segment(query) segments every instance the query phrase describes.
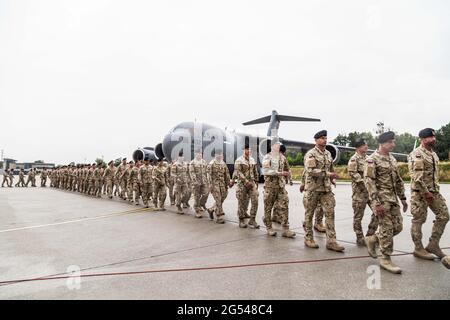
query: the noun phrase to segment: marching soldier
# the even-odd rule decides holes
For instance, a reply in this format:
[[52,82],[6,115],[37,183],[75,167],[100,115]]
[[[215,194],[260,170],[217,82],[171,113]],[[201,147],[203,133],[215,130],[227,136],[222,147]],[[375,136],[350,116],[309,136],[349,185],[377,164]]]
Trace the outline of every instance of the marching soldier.
[[[419,131],[419,137],[422,143],[408,156],[408,162],[410,173],[412,179],[411,188],[411,212],[413,217],[412,221],[411,234],[415,247],[414,255],[419,258],[431,260],[435,258],[432,254],[437,256],[441,259],[445,257],[439,245],[440,240],[446,225],[449,220],[449,212],[445,200],[440,192],[439,181],[439,174],[438,170],[439,159],[437,154],[432,150],[436,143],[436,137],[435,130],[429,128]],[[436,216],[428,246],[424,249],[422,242],[422,226],[426,221],[428,207]]]
[[182,207],[182,203],[185,198],[188,191],[188,166],[184,159],[182,150],[180,151],[179,156],[176,162],[172,165],[171,170],[171,174],[175,182],[174,187],[175,200],[177,208],[177,214],[184,214]]
[[119,197],[125,200],[126,199],[127,185],[127,176],[124,174],[127,170],[127,161],[126,163],[127,158],[123,158],[121,163],[118,167],[116,171],[116,176],[115,178],[118,183],[120,187]]
[[46,184],[48,175],[48,171],[44,168],[43,169],[40,176],[41,182],[41,187],[46,187]]
[[339,245],[336,240],[335,223],[335,197],[330,185],[335,185],[337,175],[334,171],[333,164],[333,160],[330,152],[326,150],[327,140],[327,131],[323,130],[315,134],[315,147],[307,152],[305,156],[305,195],[303,199],[303,203],[305,208],[305,221],[304,225],[305,233],[305,246],[312,248],[320,248],[315,242],[313,236],[312,222],[315,211],[319,203],[325,214],[326,220],[326,235],[327,239],[326,248],[331,251],[342,252],[346,249]]
[[[353,224],[353,228],[357,238],[356,241],[357,245],[361,246],[365,246],[365,242],[362,227],[362,221],[366,208],[369,203],[369,196],[364,181],[364,169],[367,157],[366,153],[368,149],[367,143],[363,140],[359,140],[355,142],[356,153],[350,158],[348,165],[348,173],[352,181],[352,204],[354,213]],[[372,214],[371,219],[366,236],[374,235],[378,226],[378,222],[375,214]]]
[[93,195],[96,197],[100,198],[101,196],[101,176],[102,174],[101,169],[101,165],[99,164],[94,170],[92,174],[93,183],[94,183],[93,191]]
[[205,208],[209,193],[208,192],[207,169],[207,165],[206,161],[202,157],[202,153],[201,149],[196,151],[194,159],[190,162],[189,167],[189,174],[191,179],[194,196],[194,207],[196,214],[196,218],[202,218],[202,212]]
[[[317,232],[322,233],[326,233],[326,227],[323,223],[324,212],[320,204],[319,203],[316,209],[315,208],[314,215],[315,219],[314,228]],[[304,170],[301,177],[300,188],[300,193],[303,193],[305,190],[305,171],[307,170]],[[305,224],[303,222],[303,228],[305,228]]]
[[394,274],[399,274],[403,271],[391,261],[391,256],[393,252],[394,237],[402,231],[403,227],[403,221],[398,200],[400,198],[403,208],[403,212],[406,212],[408,207],[406,200],[404,184],[399,173],[396,160],[390,153],[395,147],[395,136],[394,132],[391,131],[380,134],[378,138],[379,146],[375,152],[367,158],[364,175],[365,183],[369,194],[369,198],[372,210],[377,216],[379,224],[379,228],[375,235],[366,237],[366,243],[369,253],[373,258],[377,258],[376,248],[378,244],[382,255],[380,259],[380,267]]
[[14,186],[19,187],[25,187],[24,174],[24,170],[22,169],[20,169],[19,176],[19,180],[17,184]]
[[[281,224],[281,214],[280,216],[281,209],[278,203],[275,203],[272,215],[272,222],[273,222]],[[290,185],[291,187],[293,184],[290,167],[288,163],[287,164],[287,169],[288,167],[289,176],[285,177],[285,183]],[[285,145],[281,145],[280,148],[280,153],[284,155],[286,158],[286,149]]]
[[139,172],[139,179],[141,187],[142,197],[144,206],[147,208],[149,207],[149,202],[151,197],[152,191],[152,175],[153,167],[149,164],[149,160],[145,158],[144,163],[144,165],[140,167]]
[[175,201],[174,186],[175,182],[173,177],[171,173],[173,165],[174,165],[175,161],[174,159],[172,162],[172,164],[168,164],[167,170],[168,182],[168,189],[169,197],[171,205],[175,205]]
[[135,167],[133,161],[130,161],[129,164],[130,166],[128,170],[128,200],[131,204],[134,201],[135,205],[139,205],[140,192],[139,181],[139,167],[140,163],[138,161]]
[[[247,226],[257,229],[260,227],[256,221],[256,216],[258,208],[258,199],[259,195],[258,188],[258,184],[259,176],[256,165],[256,161],[251,156],[251,149],[248,142],[246,142],[244,148],[244,154],[235,161],[234,167],[235,169],[234,173],[237,180],[237,184],[236,197],[238,201],[238,208],[239,228],[247,228]],[[247,225],[245,221],[249,204],[251,204],[249,223]]]
[[267,228],[267,234],[270,236],[276,236],[277,234],[272,227],[272,211],[276,202],[278,205],[283,231],[282,236],[288,238],[293,238],[296,236],[295,232],[289,230],[289,200],[287,191],[285,187],[286,178],[290,175],[286,158],[280,152],[281,143],[277,140],[273,140],[272,145],[271,152],[265,155],[262,164],[262,173],[264,176],[264,223]]
[[152,172],[153,186],[153,200],[154,206],[156,211],[165,211],[165,201],[167,194],[166,187],[167,189],[167,169],[162,159],[157,159],[157,166],[154,167]]
[[8,170],[3,170],[3,179],[2,186],[3,188],[6,181],[6,185],[8,188],[9,184],[9,175]]
[[113,190],[115,182],[115,173],[116,169],[113,161],[108,162],[108,166],[105,170],[103,174],[103,179],[105,180],[107,191],[107,195],[111,200],[113,197]]
[[223,160],[223,150],[215,150],[215,158],[209,164],[207,168],[208,185],[209,185],[211,193],[215,201],[215,205],[207,210],[211,219],[214,219],[214,212],[216,215],[216,223],[221,224],[225,223],[223,207],[223,203],[226,198],[228,194],[228,189],[230,182],[230,174],[228,168],[226,164]]
[[9,187],[13,187],[14,177],[14,170],[12,169],[9,170],[9,176],[8,174],[9,180]]
[[34,167],[32,170],[31,168],[28,174],[28,178],[26,183],[26,187],[28,187],[28,185],[31,181],[31,185],[32,187],[36,187],[35,183],[36,181],[35,177],[36,175],[36,170]]

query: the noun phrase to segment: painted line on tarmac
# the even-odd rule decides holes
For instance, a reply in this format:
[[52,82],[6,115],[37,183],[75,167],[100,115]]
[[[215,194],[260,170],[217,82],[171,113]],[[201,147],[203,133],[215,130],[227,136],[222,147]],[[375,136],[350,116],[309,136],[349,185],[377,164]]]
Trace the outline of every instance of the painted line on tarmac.
[[[161,269],[138,271],[120,272],[106,273],[82,274],[76,277],[83,278],[88,278],[112,276],[123,276],[148,274],[180,272],[201,271],[205,271],[242,268],[259,267],[283,265],[303,264],[336,261],[363,259],[374,259],[367,255],[362,255],[360,256],[341,257],[324,259],[308,260],[280,261],[257,263],[248,264],[228,265],[222,266],[200,267],[169,269]],[[0,281],[0,286],[27,282],[57,280],[73,278],[75,277],[71,275],[65,275],[67,276],[48,277],[21,279],[4,281]],[[402,253],[398,254],[394,254],[391,256],[403,256],[412,255],[412,253]],[[450,247],[445,247],[444,249],[449,249]]]
[[62,225],[67,224],[80,222],[94,220],[102,219],[116,216],[129,215],[127,214],[139,213],[149,211],[154,211],[153,209],[149,208],[140,208],[138,209],[130,210],[121,212],[113,213],[108,214],[94,217],[77,219],[54,223],[38,225],[23,227],[16,228],[10,229],[0,230],[0,233],[3,233],[19,231],[33,229],[46,227]]

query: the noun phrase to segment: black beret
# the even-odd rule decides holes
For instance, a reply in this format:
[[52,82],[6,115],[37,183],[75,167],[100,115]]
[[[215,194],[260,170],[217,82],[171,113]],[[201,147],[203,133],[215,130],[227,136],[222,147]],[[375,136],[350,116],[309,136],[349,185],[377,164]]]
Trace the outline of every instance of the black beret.
[[379,143],[384,143],[389,141],[395,139],[395,133],[391,131],[387,131],[389,132],[385,132],[379,135],[377,139]]
[[223,150],[221,149],[215,149],[214,151],[214,155],[222,155],[223,154]]
[[122,161],[127,160],[127,158],[123,158]]
[[429,137],[436,136],[436,133],[434,129],[430,128],[426,128],[422,130],[419,133],[419,138],[425,138]]
[[357,148],[358,148],[367,144],[365,140],[364,139],[360,139],[354,142],[354,147]]
[[318,139],[322,137],[327,136],[327,130],[323,130],[318,132],[314,135],[314,139]]
[[286,147],[283,143],[280,147],[280,151],[281,153],[285,153],[286,151]]

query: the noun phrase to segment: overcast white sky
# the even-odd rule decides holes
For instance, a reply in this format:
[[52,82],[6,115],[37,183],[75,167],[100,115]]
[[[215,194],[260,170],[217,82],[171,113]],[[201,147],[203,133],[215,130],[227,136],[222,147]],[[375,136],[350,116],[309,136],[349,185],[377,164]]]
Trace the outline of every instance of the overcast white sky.
[[438,128],[450,121],[450,1],[391,0],[315,1],[186,1],[26,0],[0,0],[0,149],[4,149],[5,156],[24,161],[42,160],[59,163],[91,161],[103,155],[106,160],[129,155],[137,146],[154,146],[177,123],[197,119],[217,126],[265,134],[268,125],[259,125],[251,129],[242,127],[241,122],[268,115],[273,108],[284,114],[322,118],[322,123],[281,123],[280,137],[310,141],[314,133],[323,128],[328,129],[331,139],[339,133],[373,130],[380,119],[397,131],[414,133],[426,126]]

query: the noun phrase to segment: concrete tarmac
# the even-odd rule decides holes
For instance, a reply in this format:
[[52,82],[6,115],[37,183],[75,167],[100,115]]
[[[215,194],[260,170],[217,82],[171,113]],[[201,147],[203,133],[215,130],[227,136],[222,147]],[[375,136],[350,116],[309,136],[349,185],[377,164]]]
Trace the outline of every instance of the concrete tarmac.
[[[394,275],[379,269],[377,261],[369,257],[365,248],[356,246],[352,223],[351,186],[347,183],[340,183],[335,190],[337,203],[336,212],[336,228],[338,240],[346,249],[345,253],[337,253],[326,250],[324,235],[316,233],[316,240],[321,248],[317,250],[305,248],[302,225],[304,210],[298,185],[288,186],[291,228],[298,233],[296,239],[275,238],[268,237],[262,224],[263,206],[261,184],[258,214],[259,230],[238,228],[236,189],[231,189],[224,205],[227,223],[223,225],[214,224],[205,212],[202,219],[195,219],[192,210],[185,209],[186,215],[177,215],[175,207],[167,206],[168,211],[160,212],[129,204],[119,199],[96,198],[76,193],[49,188],[0,188],[0,299],[276,299],[450,299],[450,272],[438,261],[421,261],[412,255],[413,245],[410,236],[411,217],[409,211],[404,215],[404,230],[395,240],[395,255],[392,260],[403,269],[403,275]],[[425,246],[431,233],[433,215],[431,211],[423,229]],[[444,252],[450,255],[450,233],[448,226],[441,242]],[[442,185],[442,195],[450,200],[450,185]],[[367,228],[371,211],[367,209],[363,226]],[[275,224],[275,229],[281,230],[280,225]],[[211,195],[207,205],[212,205]]]

